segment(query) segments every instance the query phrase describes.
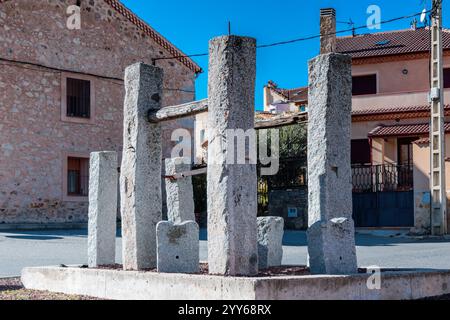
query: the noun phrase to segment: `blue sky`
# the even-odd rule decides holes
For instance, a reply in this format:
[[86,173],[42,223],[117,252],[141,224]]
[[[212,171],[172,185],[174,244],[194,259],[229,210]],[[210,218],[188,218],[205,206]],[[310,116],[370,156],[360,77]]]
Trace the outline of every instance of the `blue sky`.
[[[337,21],[347,21],[351,18],[357,26],[365,25],[369,16],[366,12],[369,6],[375,4],[381,8],[381,19],[386,20],[401,16],[409,15],[422,11],[426,5],[430,7],[431,0],[280,0],[229,0],[225,1],[203,0],[173,0],[169,1],[153,0],[121,0],[124,4],[179,48],[186,54],[204,53],[208,51],[208,39],[228,33],[228,21],[231,21],[233,34],[256,37],[259,45],[319,34],[319,9],[326,7],[334,7],[337,11]],[[318,54],[320,40],[316,39],[288,45],[257,50],[257,76],[255,109],[261,109],[263,105],[262,93],[264,84],[269,80],[275,81],[282,88],[292,88],[307,85],[307,61]],[[196,83],[197,100],[207,97],[207,77],[208,57],[192,58],[204,69],[204,73],[199,76]],[[409,28],[410,19],[383,25],[381,31]],[[444,24],[447,28],[450,24],[450,0],[444,0]],[[349,28],[344,24],[338,24],[337,29],[341,30]],[[367,33],[372,31],[363,28],[357,33]]]

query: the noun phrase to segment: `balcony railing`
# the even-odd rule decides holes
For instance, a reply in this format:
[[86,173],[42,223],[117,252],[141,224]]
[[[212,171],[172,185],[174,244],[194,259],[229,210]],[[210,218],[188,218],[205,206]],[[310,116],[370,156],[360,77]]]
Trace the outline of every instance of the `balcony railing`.
[[353,192],[370,192],[393,191],[409,191],[413,189],[413,165],[405,165],[385,164],[383,165],[362,165],[352,166],[352,174]]

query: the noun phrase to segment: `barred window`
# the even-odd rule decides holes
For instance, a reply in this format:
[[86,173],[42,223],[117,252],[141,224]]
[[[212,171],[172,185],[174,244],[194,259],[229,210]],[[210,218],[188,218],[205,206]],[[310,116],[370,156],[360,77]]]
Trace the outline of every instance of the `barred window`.
[[67,78],[67,117],[71,117],[84,118],[89,119],[91,112],[91,85],[90,81],[86,80]]

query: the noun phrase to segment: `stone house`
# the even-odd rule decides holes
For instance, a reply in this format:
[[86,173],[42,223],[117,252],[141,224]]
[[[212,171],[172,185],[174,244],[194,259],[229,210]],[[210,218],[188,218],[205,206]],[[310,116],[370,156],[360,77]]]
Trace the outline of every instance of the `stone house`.
[[[336,38],[336,51],[350,55],[352,59],[353,89],[352,114],[352,156],[354,197],[354,217],[357,227],[412,227],[415,232],[430,232],[430,193],[429,179],[430,163],[429,138],[430,105],[428,101],[430,69],[430,30],[426,28],[405,30],[341,37]],[[302,112],[315,106],[308,106],[308,87],[282,89],[271,80],[264,88],[264,109],[267,113]],[[445,29],[443,33],[444,61],[444,94],[445,102],[450,101],[450,30]],[[447,126],[446,145],[446,155],[450,159],[450,122]],[[450,192],[450,162],[446,162],[447,196]],[[450,109],[447,105],[446,110],[447,121],[450,121]]]
[[[152,64],[154,58],[182,56],[182,52],[156,31],[116,0],[91,0],[87,1],[63,0],[0,0],[0,137],[0,225],[23,223],[35,224],[58,223],[84,223],[87,219],[87,196],[89,156],[91,151],[108,150],[121,152],[124,90],[123,81],[125,67],[139,61]],[[180,57],[176,59],[155,61],[164,71],[164,93],[162,99],[164,105],[174,105],[195,100],[195,77],[202,69],[187,57]],[[183,127],[193,131],[193,119],[186,119],[181,122],[167,124],[164,128],[165,156],[170,155],[172,127]],[[72,5],[80,6],[81,28],[73,30],[67,27],[68,14],[67,9]]]

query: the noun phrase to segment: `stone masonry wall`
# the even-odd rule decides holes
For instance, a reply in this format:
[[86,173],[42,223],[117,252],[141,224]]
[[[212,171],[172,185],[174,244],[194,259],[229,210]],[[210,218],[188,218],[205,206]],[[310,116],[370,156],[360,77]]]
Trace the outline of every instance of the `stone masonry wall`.
[[[61,86],[64,73],[36,66],[0,61],[0,166],[0,224],[11,223],[36,223],[85,222],[87,218],[87,198],[80,201],[68,201],[63,193],[64,162],[68,154],[88,155],[93,151],[108,150],[121,152],[124,87],[122,81],[91,77],[95,98],[93,122],[87,125],[61,121]],[[168,56],[168,53],[102,0],[82,1],[82,30],[70,30],[66,28],[66,8],[76,1],[56,0],[11,0],[0,4],[0,58],[18,61],[24,61],[56,68],[123,79],[125,67],[137,61],[141,61],[150,64],[153,57]],[[164,88],[194,91],[194,72],[176,60],[157,62],[165,71]],[[163,105],[171,105],[192,101],[195,93],[170,90],[164,90]],[[164,136],[170,138],[170,131],[181,124],[173,122],[164,128]],[[193,124],[185,120],[182,125],[192,131]],[[166,147],[164,156],[170,155],[170,142]]]
[[[285,228],[289,230],[306,230],[308,226],[308,211],[307,207],[308,201],[308,193],[307,186],[303,188],[272,190],[269,193],[269,216],[278,216],[283,218],[285,222]],[[288,212],[289,208],[297,208],[298,218],[288,217]]]

